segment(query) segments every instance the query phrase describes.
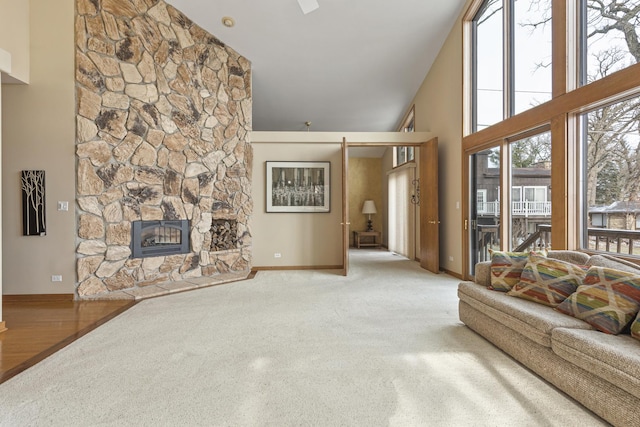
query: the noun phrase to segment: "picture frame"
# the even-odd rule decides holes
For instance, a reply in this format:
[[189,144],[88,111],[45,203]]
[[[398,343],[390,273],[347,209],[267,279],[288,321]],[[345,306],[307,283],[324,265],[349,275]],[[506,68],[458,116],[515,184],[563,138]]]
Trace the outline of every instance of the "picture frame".
[[330,178],[330,161],[266,161],[266,212],[270,213],[287,212],[310,213],[323,213],[330,212],[330,199],[331,195]]
[[21,178],[22,202],[23,224],[23,236],[46,236],[46,225],[45,170],[21,170]]

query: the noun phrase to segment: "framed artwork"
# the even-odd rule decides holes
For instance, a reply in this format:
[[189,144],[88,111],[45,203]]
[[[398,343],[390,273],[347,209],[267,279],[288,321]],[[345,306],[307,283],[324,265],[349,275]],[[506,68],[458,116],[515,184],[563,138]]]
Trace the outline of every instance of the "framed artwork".
[[330,162],[305,162],[283,161],[266,161],[266,212],[303,212],[307,213],[330,212]]
[[45,200],[45,171],[41,170],[22,170],[21,175],[22,201],[23,215],[23,235],[28,236],[42,236],[46,235]]

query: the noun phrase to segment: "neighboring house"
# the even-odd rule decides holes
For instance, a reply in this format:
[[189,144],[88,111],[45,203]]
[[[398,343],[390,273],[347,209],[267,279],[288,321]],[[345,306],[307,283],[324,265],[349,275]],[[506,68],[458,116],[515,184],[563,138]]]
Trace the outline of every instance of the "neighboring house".
[[[513,245],[516,246],[530,235],[536,231],[538,224],[549,224],[551,216],[551,169],[548,163],[540,163],[537,167],[523,168],[516,168],[512,169],[511,210]],[[482,228],[489,229],[500,224],[500,169],[490,166],[489,151],[477,153],[476,168],[476,202],[477,224]]]
[[623,230],[640,230],[640,202],[636,201],[617,201],[607,206],[593,207],[589,207],[588,218],[588,226],[591,228],[603,228]]

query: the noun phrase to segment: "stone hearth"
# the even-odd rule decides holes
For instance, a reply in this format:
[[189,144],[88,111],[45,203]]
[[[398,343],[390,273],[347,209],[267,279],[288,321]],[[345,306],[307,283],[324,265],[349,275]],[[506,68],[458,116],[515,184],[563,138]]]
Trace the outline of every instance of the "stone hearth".
[[[76,30],[77,168],[77,250],[78,296],[82,298],[108,297],[111,292],[146,293],[141,288],[195,280],[205,283],[223,274],[244,274],[249,271],[251,262],[251,235],[248,222],[253,209],[251,190],[252,153],[247,133],[251,130],[251,66],[249,61],[195,24],[180,12],[160,0],[77,0]],[[130,251],[132,220],[181,220],[190,220],[190,253],[133,259]],[[237,245],[221,251],[211,249],[211,228],[213,218],[232,218],[237,222]]]

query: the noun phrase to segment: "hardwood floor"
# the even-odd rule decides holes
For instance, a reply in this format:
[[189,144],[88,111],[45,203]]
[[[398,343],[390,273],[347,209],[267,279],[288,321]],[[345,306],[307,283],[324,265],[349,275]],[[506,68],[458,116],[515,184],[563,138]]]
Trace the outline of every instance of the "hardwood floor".
[[69,295],[64,297],[56,296],[46,296],[42,298],[31,298],[3,296],[3,316],[7,330],[0,334],[0,384],[40,361],[134,305],[133,300],[100,301],[73,301]]

